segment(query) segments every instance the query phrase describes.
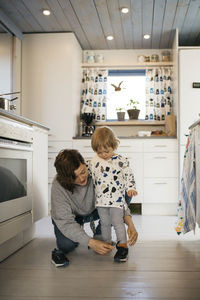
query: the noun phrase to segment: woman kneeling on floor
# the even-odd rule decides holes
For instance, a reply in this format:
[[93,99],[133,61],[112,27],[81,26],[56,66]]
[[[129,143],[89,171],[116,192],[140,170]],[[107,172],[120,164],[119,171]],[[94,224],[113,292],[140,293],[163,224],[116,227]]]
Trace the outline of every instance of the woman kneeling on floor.
[[[80,153],[76,150],[70,150],[66,149],[61,151],[57,156],[54,165],[57,172],[52,184],[51,195],[51,213],[52,221],[56,238],[57,248],[52,251],[52,263],[54,263],[56,267],[63,267],[69,264],[66,254],[75,249],[79,245],[87,248],[91,248],[96,252],[103,255],[111,251],[114,247],[111,245],[100,240],[101,229],[100,228],[100,223],[95,230],[94,221],[99,219],[97,211],[95,208],[95,193],[92,179],[88,172],[88,170],[84,160]],[[129,209],[126,209],[124,216],[124,221],[128,227],[127,231],[129,239],[128,242],[130,246],[134,245],[137,239],[138,235],[133,223]],[[85,222],[90,222],[91,228],[94,234],[93,238],[86,233],[83,227]]]

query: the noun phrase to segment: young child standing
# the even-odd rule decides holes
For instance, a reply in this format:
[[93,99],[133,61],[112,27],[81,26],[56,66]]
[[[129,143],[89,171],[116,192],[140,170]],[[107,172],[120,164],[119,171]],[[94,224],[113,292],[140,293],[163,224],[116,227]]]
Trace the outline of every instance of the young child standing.
[[125,193],[126,191],[129,197],[136,196],[137,192],[135,188],[135,183],[134,176],[129,166],[128,160],[115,152],[118,146],[119,142],[114,133],[109,127],[101,127],[96,129],[92,137],[91,145],[97,155],[90,161],[90,167],[95,186],[96,198],[96,207],[97,207],[101,222],[102,237],[105,242],[112,243],[111,238],[111,224],[114,227],[117,238],[117,246],[116,244],[117,251],[113,259],[118,262],[123,262],[127,260],[128,252],[126,230],[124,222],[124,211],[127,207],[125,200]]

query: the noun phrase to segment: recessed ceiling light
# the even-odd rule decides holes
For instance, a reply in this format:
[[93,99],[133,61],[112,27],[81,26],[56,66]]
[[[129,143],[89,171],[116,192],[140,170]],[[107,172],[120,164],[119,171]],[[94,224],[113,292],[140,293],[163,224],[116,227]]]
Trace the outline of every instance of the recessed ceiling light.
[[111,35],[109,35],[105,38],[107,38],[107,40],[113,40],[115,38]]
[[48,14],[49,16],[51,12],[49,11],[51,10],[46,9],[42,9],[44,10],[42,11],[44,15],[48,16]]
[[122,9],[121,7],[121,12],[125,14],[129,12],[129,8],[125,7],[123,7]]
[[144,34],[144,39],[150,39],[150,34]]

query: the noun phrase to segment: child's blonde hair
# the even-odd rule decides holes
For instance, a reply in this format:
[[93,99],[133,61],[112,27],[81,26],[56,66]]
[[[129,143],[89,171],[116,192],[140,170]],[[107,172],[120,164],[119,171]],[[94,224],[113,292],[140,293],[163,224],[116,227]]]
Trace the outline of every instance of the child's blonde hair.
[[110,147],[114,150],[116,150],[118,146],[119,142],[119,141],[115,135],[115,134],[112,129],[106,126],[104,127],[100,127],[96,129],[95,130],[92,136],[91,145],[93,150],[96,152],[101,148],[105,148]]

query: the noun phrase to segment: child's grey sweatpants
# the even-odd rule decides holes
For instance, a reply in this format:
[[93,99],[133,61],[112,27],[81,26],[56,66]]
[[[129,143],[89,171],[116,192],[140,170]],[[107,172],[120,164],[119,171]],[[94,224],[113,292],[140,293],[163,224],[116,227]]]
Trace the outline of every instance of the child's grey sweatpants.
[[114,207],[97,207],[99,215],[101,222],[101,227],[102,237],[103,241],[107,242],[111,242],[112,239],[111,234],[111,224],[114,227],[117,238],[117,242],[122,243],[127,243],[127,239],[126,230],[124,222],[124,210],[120,208]]

